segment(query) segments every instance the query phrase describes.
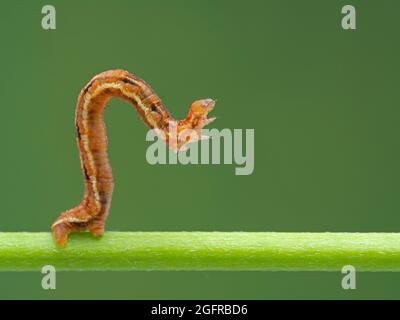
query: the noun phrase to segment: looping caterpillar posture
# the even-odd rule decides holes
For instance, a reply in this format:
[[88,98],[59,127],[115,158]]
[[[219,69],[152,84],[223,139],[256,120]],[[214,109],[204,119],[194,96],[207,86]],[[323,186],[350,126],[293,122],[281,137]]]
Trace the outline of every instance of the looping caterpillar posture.
[[[204,99],[193,102],[185,119],[180,121],[173,119],[151,87],[138,77],[124,70],[111,70],[96,75],[81,91],[77,102],[75,118],[77,144],[79,149],[82,170],[84,179],[85,189],[82,202],[77,206],[69,210],[62,212],[51,228],[57,244],[61,246],[65,245],[70,232],[89,230],[95,237],[104,234],[104,224],[109,212],[114,184],[112,172],[107,155],[107,140],[103,116],[104,110],[109,100],[113,97],[117,97],[131,103],[135,108],[146,125],[152,129],[159,130],[163,133],[165,143],[177,152],[188,143],[194,141],[193,137],[188,140],[188,136],[180,138],[179,133],[188,129],[195,130],[201,135],[201,129],[215,119],[206,118],[208,114],[214,107],[215,101],[211,99]],[[172,139],[169,130],[169,126],[174,126],[178,132],[177,139]]]

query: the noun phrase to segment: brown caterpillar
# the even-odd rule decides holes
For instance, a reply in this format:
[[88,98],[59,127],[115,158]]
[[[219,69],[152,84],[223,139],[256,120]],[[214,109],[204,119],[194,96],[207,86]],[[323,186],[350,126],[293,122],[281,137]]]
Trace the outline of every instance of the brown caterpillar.
[[[179,134],[187,129],[195,130],[201,137],[201,129],[216,118],[208,119],[207,115],[214,107],[215,101],[211,99],[204,99],[193,102],[185,119],[180,121],[173,119],[151,87],[138,77],[124,70],[111,70],[96,75],[84,88],[79,95],[76,108],[75,120],[77,145],[80,153],[81,166],[84,179],[85,190],[82,201],[78,206],[63,212],[51,226],[52,232],[58,245],[62,246],[66,244],[70,232],[89,230],[95,236],[103,235],[105,221],[109,213],[114,185],[112,172],[107,155],[107,139],[103,117],[104,110],[109,100],[113,97],[117,97],[131,103],[135,108],[144,122],[149,128],[159,130],[163,135],[165,143],[177,152],[187,143],[195,140],[195,138]],[[171,127],[175,128],[178,134],[176,139],[171,136]]]

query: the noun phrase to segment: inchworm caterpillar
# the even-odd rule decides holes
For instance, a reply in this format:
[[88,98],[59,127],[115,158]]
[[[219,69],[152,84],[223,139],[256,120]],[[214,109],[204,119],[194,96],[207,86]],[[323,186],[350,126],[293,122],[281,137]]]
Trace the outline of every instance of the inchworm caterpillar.
[[[61,246],[65,245],[70,232],[89,230],[95,237],[104,234],[104,224],[109,212],[114,185],[112,172],[107,155],[107,139],[103,117],[104,110],[109,100],[113,97],[117,97],[131,103],[135,108],[144,122],[149,128],[159,130],[163,133],[165,143],[171,148],[177,151],[187,143],[194,139],[186,137],[180,138],[179,133],[188,129],[195,130],[200,134],[203,127],[215,119],[206,118],[208,114],[214,107],[215,101],[211,99],[204,99],[193,102],[185,119],[180,121],[173,119],[151,87],[138,77],[124,70],[111,70],[96,75],[84,88],[80,93],[77,103],[75,116],[76,136],[77,145],[79,150],[85,189],[82,201],[78,206],[63,212],[53,224],[51,228],[57,244]],[[175,127],[178,133],[178,139],[171,139],[170,130],[171,125]]]

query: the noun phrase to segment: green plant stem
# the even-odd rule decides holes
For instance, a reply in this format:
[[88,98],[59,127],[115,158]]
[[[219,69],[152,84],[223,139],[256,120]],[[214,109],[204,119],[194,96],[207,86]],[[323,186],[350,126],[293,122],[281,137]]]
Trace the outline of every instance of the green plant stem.
[[284,233],[262,232],[108,232],[100,239],[94,239],[88,234],[72,234],[66,248],[57,248],[50,233],[0,233],[0,271],[40,270],[45,265],[53,265],[58,270],[229,270],[233,271],[246,270],[307,271],[339,271],[345,265],[352,265],[359,271],[400,271],[400,233]]

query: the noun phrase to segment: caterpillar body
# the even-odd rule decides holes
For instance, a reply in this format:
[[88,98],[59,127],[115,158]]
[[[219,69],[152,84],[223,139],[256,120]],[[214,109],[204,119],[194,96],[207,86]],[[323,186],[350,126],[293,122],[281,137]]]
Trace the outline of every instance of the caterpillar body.
[[[112,170],[108,160],[107,151],[107,139],[103,115],[106,105],[112,97],[120,98],[132,104],[145,124],[151,129],[155,129],[162,133],[163,139],[168,146],[176,151],[180,150],[188,143],[193,141],[193,136],[186,136],[181,139],[179,133],[187,129],[197,131],[201,137],[201,129],[216,118],[207,118],[208,113],[215,107],[215,101],[211,99],[203,99],[193,102],[185,119],[181,120],[174,120],[152,88],[137,76],[123,70],[109,70],[101,73],[92,78],[89,82],[81,91],[77,101],[75,116],[76,140],[79,151],[85,189],[82,201],[79,205],[69,210],[62,212],[58,218],[51,226],[52,232],[57,244],[63,247],[67,242],[69,233],[80,231],[90,231],[95,237],[103,235],[105,221],[109,213],[114,185]],[[171,138],[171,126],[176,128],[178,134],[176,139]]]

